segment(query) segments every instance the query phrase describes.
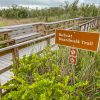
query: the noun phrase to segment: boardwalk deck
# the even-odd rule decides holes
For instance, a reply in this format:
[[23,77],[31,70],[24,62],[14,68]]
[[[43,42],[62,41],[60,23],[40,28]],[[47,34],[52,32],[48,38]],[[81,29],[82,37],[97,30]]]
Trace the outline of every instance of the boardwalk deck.
[[13,73],[9,70],[4,73],[0,75],[0,77],[1,85],[4,85],[5,84],[13,78]]

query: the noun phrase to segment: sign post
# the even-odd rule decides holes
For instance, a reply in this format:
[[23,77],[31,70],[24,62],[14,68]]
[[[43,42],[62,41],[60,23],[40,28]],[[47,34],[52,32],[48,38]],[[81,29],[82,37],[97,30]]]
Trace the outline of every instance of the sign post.
[[56,44],[58,44],[66,46],[72,47],[70,50],[69,63],[75,65],[77,61],[77,50],[78,52],[77,48],[86,50],[91,51],[98,51],[99,41],[99,34],[97,33],[84,32],[69,30],[60,29],[56,30],[56,42],[55,40]]
[[[68,60],[69,64],[73,65],[72,66],[72,72],[74,75],[72,76],[76,75],[75,74],[74,64],[75,66],[77,62],[77,52],[78,52],[77,48],[80,49],[96,52],[98,51],[99,43],[99,33],[82,32],[78,31],[70,30],[69,30],[60,29],[56,30],[56,36],[55,43],[57,44],[66,46],[71,47],[70,50],[70,54]],[[75,83],[75,81],[74,76],[73,78],[73,82]]]
[[68,60],[69,64],[71,64],[72,72],[73,73],[71,82],[72,84],[75,83],[75,77],[74,79],[75,75],[75,69],[74,65],[76,65],[77,61],[77,54],[78,50],[75,48],[71,47],[70,50],[70,54]]

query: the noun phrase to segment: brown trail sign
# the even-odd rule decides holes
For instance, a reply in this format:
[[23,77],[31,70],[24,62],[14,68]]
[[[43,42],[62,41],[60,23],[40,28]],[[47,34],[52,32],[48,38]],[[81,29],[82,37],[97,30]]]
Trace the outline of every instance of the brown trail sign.
[[91,51],[98,51],[99,39],[99,33],[96,33],[84,32],[69,30],[57,29],[59,30],[56,30],[56,42],[55,40],[56,44],[65,45],[66,46],[75,47],[81,49],[83,49]]

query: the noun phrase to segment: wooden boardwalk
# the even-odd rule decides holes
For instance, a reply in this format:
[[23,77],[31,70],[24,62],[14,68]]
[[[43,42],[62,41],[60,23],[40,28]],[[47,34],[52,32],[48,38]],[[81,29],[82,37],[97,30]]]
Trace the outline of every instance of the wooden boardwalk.
[[[47,48],[47,42],[45,41],[29,46],[28,46],[24,48],[20,49],[19,54],[19,56],[21,59],[24,55],[29,56],[30,54],[37,53],[40,51],[42,51],[46,46]],[[12,61],[13,57],[12,59],[12,53],[7,54],[5,55],[0,57],[0,70],[6,69],[7,67],[12,65],[13,63],[13,59]],[[1,74],[0,75],[1,85],[5,84],[8,80],[9,81],[11,76],[13,75],[11,71],[10,73],[10,70],[5,72]],[[49,44],[54,45],[55,43],[55,42],[54,38],[50,40],[51,43]]]

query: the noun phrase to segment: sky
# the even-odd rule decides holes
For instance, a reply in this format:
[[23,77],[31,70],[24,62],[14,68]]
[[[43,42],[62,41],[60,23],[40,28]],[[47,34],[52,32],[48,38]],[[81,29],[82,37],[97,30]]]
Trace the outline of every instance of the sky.
[[[39,7],[45,7],[58,6],[64,4],[64,1],[68,1],[69,3],[75,1],[73,0],[0,0],[0,7],[5,7],[10,6],[14,4],[24,6],[28,6],[32,7],[30,6]],[[91,3],[100,4],[100,0],[79,0],[80,5],[82,3]]]

